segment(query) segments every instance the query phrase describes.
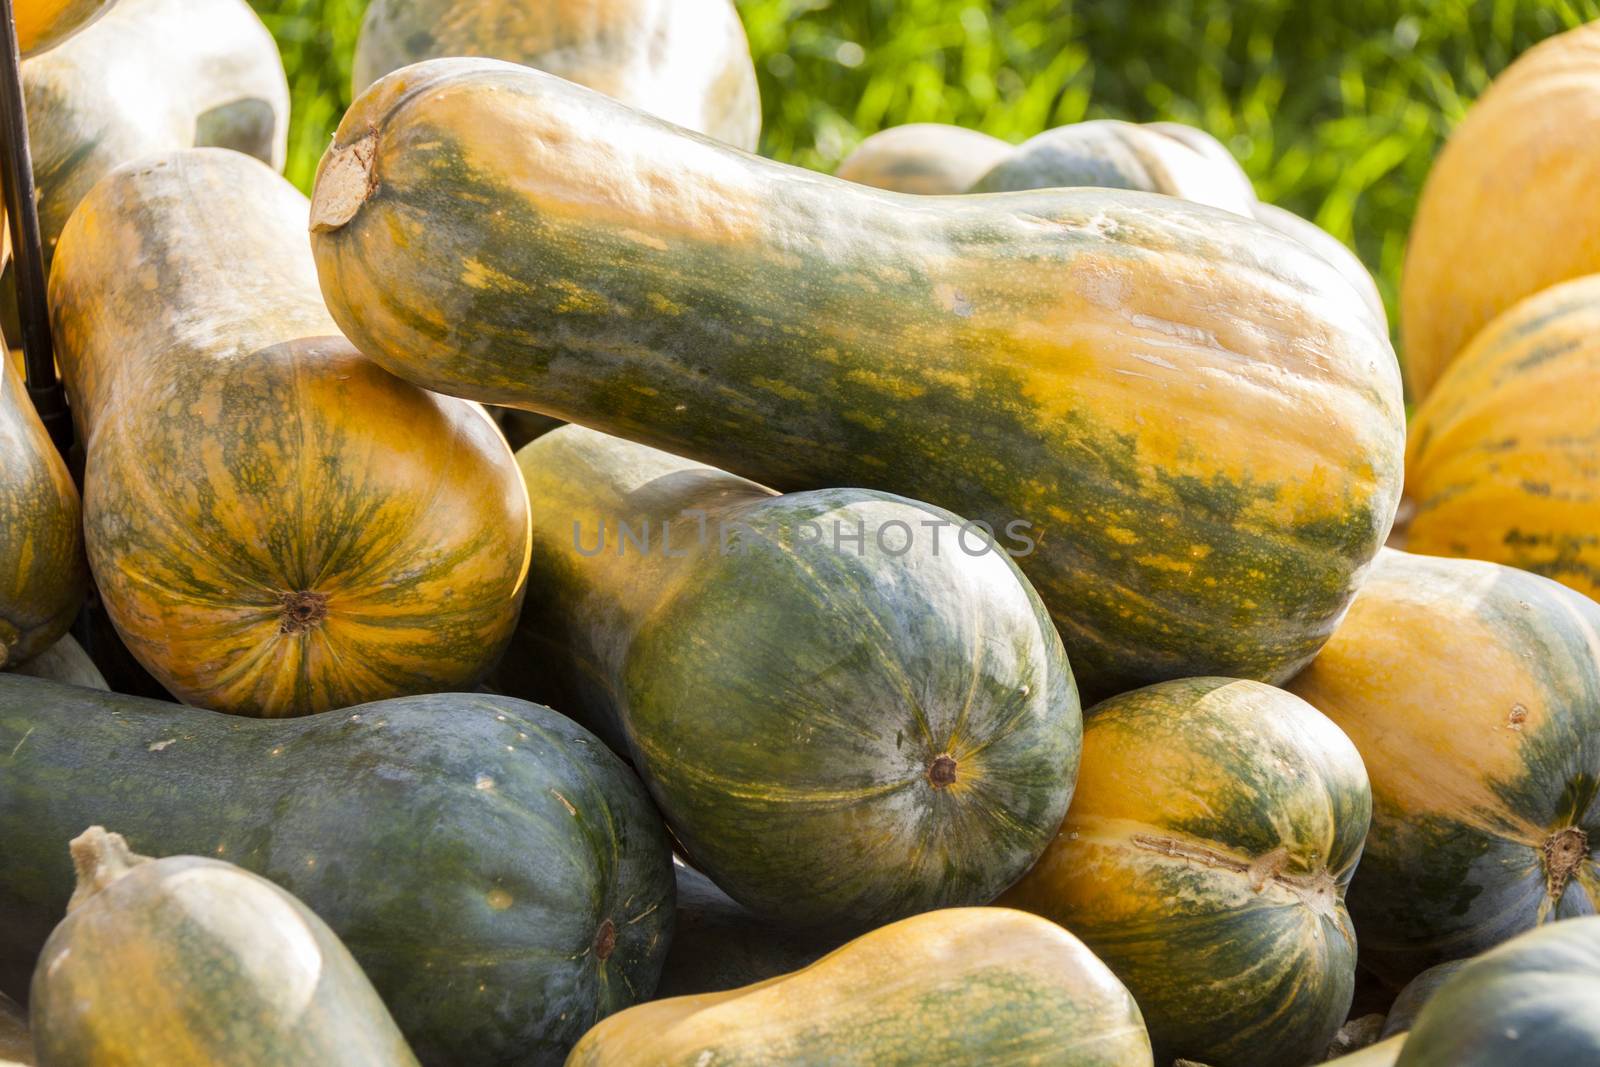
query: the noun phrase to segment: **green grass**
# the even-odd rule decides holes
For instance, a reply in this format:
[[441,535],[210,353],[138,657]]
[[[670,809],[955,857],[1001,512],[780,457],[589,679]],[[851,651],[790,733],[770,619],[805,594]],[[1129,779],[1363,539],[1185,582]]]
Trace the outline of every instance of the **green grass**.
[[[1600,0],[1362,0],[1309,4],[1288,0],[1178,0],[1160,5],[1129,0],[747,0],[739,4],[756,60],[765,108],[764,154],[805,166],[830,170],[867,132],[911,121],[955,122],[1017,141],[1048,127],[1087,118],[1172,119],[1200,126],[1226,142],[1251,175],[1261,196],[1314,219],[1355,248],[1377,275],[1392,315],[1405,238],[1424,177],[1447,132],[1494,75],[1537,40],[1600,16]],[[295,100],[289,176],[304,188],[349,96],[349,63],[365,0],[253,0],[281,42]]]

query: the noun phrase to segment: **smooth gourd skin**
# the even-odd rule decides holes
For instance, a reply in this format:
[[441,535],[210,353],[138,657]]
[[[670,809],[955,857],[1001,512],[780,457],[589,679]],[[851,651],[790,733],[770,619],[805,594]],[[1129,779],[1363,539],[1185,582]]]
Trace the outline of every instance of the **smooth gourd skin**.
[[110,685],[92,660],[69,632],[38,655],[12,668],[17,673],[64,683],[102,690],[110,690]]
[[0,368],[0,503],[0,668],[11,668],[43,652],[66,632],[83,600],[87,584],[78,493],[62,459],[33,406],[22,378],[8,358]]
[[487,57],[535,67],[600,92],[673,123],[752,152],[760,135],[761,107],[755,73],[743,25],[731,0],[434,0],[373,0],[366,11],[354,58],[353,95],[358,95],[381,77],[415,62],[444,57]]
[[153,155],[196,146],[229,148],[250,154],[280,171],[284,166],[289,122],[289,91],[276,43],[246,0],[120,0],[110,15],[68,44],[24,63],[23,73],[42,240],[48,262],[72,212],[98,180],[119,165]]
[[1600,918],[1587,917],[1528,932],[1468,964],[1439,989],[1420,1014],[1396,1062],[1398,1067],[1563,1067],[1600,1062]]
[[1482,327],[1521,299],[1567,279],[1600,271],[1600,143],[1593,132],[1600,123],[1600,22],[1593,22],[1546,40],[1523,54],[1495,80],[1454,131],[1427,178],[1409,239],[1401,290],[1401,324],[1406,377],[1413,399],[1420,402]]
[[89,557],[105,607],[129,648],[162,684],[186,702],[234,713],[276,717],[316,712],[385,697],[473,686],[498,656],[516,622],[529,547],[526,495],[507,445],[478,405],[429,393],[383,372],[340,338],[318,295],[304,234],[305,198],[267,167],[239,153],[196,148],[125,167],[103,181],[78,209],[58,251],[50,289],[58,355],[87,456],[84,518]]
[[1316,224],[1276,205],[1258,201],[1252,205],[1252,215],[1261,223],[1300,242],[1334,266],[1350,285],[1356,289],[1383,329],[1388,330],[1387,312],[1381,294],[1373,277],[1359,257],[1341,241]]
[[1254,682],[1202,677],[1162,683],[1102,702],[1086,715],[1083,761],[1075,799],[1055,841],[1037,865],[999,901],[1053,919],[1080,937],[1123,980],[1141,1007],[1159,1063],[1182,1057],[1221,1067],[1268,1067],[1311,1062],[1322,1056],[1350,1009],[1355,981],[1356,939],[1342,896],[1359,860],[1372,806],[1367,779],[1355,748],[1329,720],[1289,694]]
[[726,150],[548,75],[482,60],[443,60],[410,68],[375,85],[350,111],[317,180],[312,236],[325,296],[347,336],[383,365],[430,388],[540,411],[725,467],[783,491],[853,484],[899,493],[996,526],[1029,522],[1038,548],[1019,562],[1052,612],[1085,692],[1105,694],[1164,677],[1217,673],[1282,680],[1311,658],[1334,626],[1392,521],[1401,482],[1403,415],[1394,354],[1355,293],[1316,255],[1250,221],[1175,199],[1106,189],[930,199],[892,194]]
[[1442,985],[1468,964],[1471,960],[1453,960],[1430,967],[1420,973],[1403,987],[1393,1002],[1383,1024],[1382,1034],[1384,1038],[1407,1032],[1412,1028],[1422,1009]]
[[966,193],[989,169],[1014,153],[1014,147],[1004,140],[959,126],[936,123],[914,123],[884,129],[868,136],[835,170],[835,177],[886,190],[910,194],[931,195]]
[[548,709],[506,697],[455,693],[396,699],[284,722],[248,719],[0,674],[0,837],[9,861],[0,868],[0,989],[17,995],[72,892],[72,868],[62,843],[97,821],[113,823],[140,852],[196,854],[228,860],[275,882],[316,912],[351,949],[424,1064],[470,1067],[556,1063],[595,1020],[651,994],[670,938],[674,893],[670,854],[662,826],[638,780],[591,734]]
[[37,1053],[49,1067],[101,1067],[112,1064],[159,1064],[165,1067],[416,1067],[417,1062],[369,981],[336,935],[301,902],[268,881],[221,860],[191,856],[151,859],[130,854],[121,838],[96,827],[72,843],[80,874],[78,891],[68,913],[44,947],[31,985],[30,1016]]
[[687,1067],[698,1064],[741,1067],[811,1064],[912,1067],[935,1063],[1069,1067],[1151,1067],[1153,1059],[1138,1007],[1118,980],[1069,932],[1036,917],[1003,908],[963,908],[925,913],[867,933],[801,971],[733,991],[655,1001],[613,1016],[589,1032],[570,1056],[566,1067]]
[[1422,557],[1386,549],[1333,641],[1290,688],[1333,719],[1355,742],[1370,774],[1374,798],[1373,825],[1349,897],[1365,965],[1396,987],[1434,963],[1476,955],[1533,926],[1600,911],[1600,605],[1547,579],[1491,563]]
[[27,1024],[27,1014],[4,994],[0,994],[0,1067],[25,1067],[34,1063],[32,1043]]
[[[518,453],[535,517],[529,604],[497,678],[500,691],[553,701],[625,747],[689,860],[729,895],[765,919],[786,925],[852,932],[931,908],[989,902],[1037,859],[1065,813],[1077,767],[1082,722],[1071,671],[1045,610],[1009,559],[974,531],[959,548],[960,519],[935,508],[870,490],[826,490],[783,496],[716,469],[572,425],[540,438]],[[945,523],[938,551],[925,523]],[[858,531],[866,535],[860,548],[840,537]]]
[[1249,216],[1256,201],[1254,190],[1235,165],[1227,166],[1190,146],[1186,141],[1156,128],[1114,120],[1097,120],[1056,127],[1027,140],[970,186],[970,193],[1005,192],[1061,187],[1088,186],[1137,190],[1173,196]]
[[1332,1060],[1325,1061],[1322,1067],[1394,1067],[1405,1040],[1404,1033],[1383,1039],[1376,1043]]
[[1403,545],[1412,552],[1482,559],[1531,570],[1600,600],[1600,278],[1599,274],[1554,286],[1516,305],[1485,328],[1441,377],[1415,413],[1408,448],[1407,489],[1411,515]]
[[13,11],[19,48],[24,57],[53,47],[99,18],[111,8],[117,0],[14,0]]

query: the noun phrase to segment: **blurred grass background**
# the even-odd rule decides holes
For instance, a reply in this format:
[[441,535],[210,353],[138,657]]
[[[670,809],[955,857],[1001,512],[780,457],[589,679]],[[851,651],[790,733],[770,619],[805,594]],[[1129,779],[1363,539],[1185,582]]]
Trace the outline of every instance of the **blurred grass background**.
[[[1218,136],[1244,164],[1262,197],[1313,219],[1356,249],[1376,275],[1393,314],[1405,238],[1423,180],[1444,136],[1491,78],[1527,47],[1550,35],[1600,17],[1600,0],[1353,0],[1310,4],[1293,0],[1176,0],[1162,4],[1109,0],[739,0],[765,100],[764,155],[828,171],[868,133],[888,126],[921,121],[955,122],[1016,141],[1054,125],[1098,117],[1189,122]],[[304,189],[349,98],[349,65],[366,0],[251,0],[280,41],[295,100],[288,175]]]

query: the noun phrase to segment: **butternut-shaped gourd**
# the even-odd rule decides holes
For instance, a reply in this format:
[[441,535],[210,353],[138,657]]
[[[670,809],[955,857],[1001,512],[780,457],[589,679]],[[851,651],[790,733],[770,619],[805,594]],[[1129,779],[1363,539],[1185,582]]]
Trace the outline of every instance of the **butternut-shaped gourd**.
[[1531,570],[1600,600],[1600,273],[1557,285],[1517,304],[1487,326],[1446,371],[1414,414],[1408,448],[1407,491],[1410,518],[1402,539],[1405,549],[1428,555],[1467,556]]
[[676,124],[753,152],[761,134],[761,103],[747,38],[732,0],[420,0],[374,0],[367,7],[354,58],[353,91],[356,96],[381,77],[418,61],[451,56],[489,57],[534,67],[596,90]]
[[418,1064],[376,992],[338,937],[302,903],[267,880],[216,858],[178,856],[155,860],[132,853],[121,836],[93,826],[70,844],[79,883],[66,915],[43,949],[32,983],[30,1010],[35,1046],[45,1067],[105,1067],[112,1064],[200,1067],[414,1067]]
[[45,651],[66,632],[83,601],[88,581],[80,526],[80,497],[61,457],[32,404],[23,379],[9,358],[0,369],[0,504],[0,668],[11,668]]
[[1273,1067],[1314,1062],[1323,1055],[1349,1012],[1355,983],[1356,937],[1342,898],[1361,854],[1372,806],[1368,782],[1355,747],[1326,717],[1290,694],[1255,682],[1205,677],[1163,683],[1107,700],[1087,713],[1079,786],[1060,832],[1039,863],[999,901],[1052,919],[1078,935],[1117,974],[1139,1003],[1160,1064],[1179,1056],[1219,1067]]
[[14,0],[12,8],[19,48],[24,57],[53,47],[105,14],[116,0]]
[[772,1067],[823,1063],[845,1067],[918,1067],[935,1063],[1015,1067],[1047,1063],[1055,1067],[1151,1067],[1153,1060],[1138,1006],[1115,976],[1072,934],[1036,916],[1001,908],[967,908],[924,913],[865,934],[801,971],[732,991],[660,1000],[631,1008],[601,1021],[576,1045],[566,1067],[654,1067],[698,1063],[732,1067]]
[[110,15],[70,42],[22,65],[42,237],[48,262],[74,208],[102,176],[123,163],[196,145],[229,148],[250,154],[279,170],[284,166],[289,122],[289,92],[275,41],[245,0],[120,0]]
[[1036,545],[1019,563],[1049,607],[1086,693],[1108,694],[1156,679],[1214,673],[1282,681],[1312,657],[1337,622],[1392,521],[1402,479],[1403,419],[1398,371],[1387,338],[1337,271],[1307,249],[1248,219],[1173,198],[1104,188],[932,199],[882,192],[733,151],[547,74],[484,59],[422,63],[375,84],[351,109],[317,179],[312,238],[328,306],[349,338],[388,369],[429,388],[535,410],[711,463],[784,491],[858,485],[922,500],[1000,530],[1023,523]]
[[1290,688],[1333,719],[1355,743],[1372,778],[1373,824],[1349,896],[1365,966],[1397,987],[1431,964],[1476,955],[1533,926],[1600,911],[1600,604],[1545,578],[1487,562],[1433,558],[1385,550],[1334,638]]
[[87,457],[84,520],[89,557],[106,610],[131,651],[162,684],[188,703],[241,714],[285,717],[399,695],[470,687],[492,664],[510,634],[521,598],[529,549],[527,500],[509,449],[481,407],[409,386],[366,360],[339,336],[319,298],[304,233],[305,199],[272,170],[239,152],[192,148],[121,168],[101,182],[75,213],[58,250],[50,291],[58,355]]
[[965,193],[986,173],[1016,150],[1010,143],[987,134],[957,126],[938,123],[912,123],[885,129],[870,135],[835,168],[836,177],[881,189],[911,194],[933,195]]
[[1420,402],[1476,334],[1498,314],[1528,296],[1564,280],[1600,271],[1600,138],[1593,133],[1600,124],[1600,20],[1551,38],[1522,55],[1494,81],[1452,134],[1426,181],[1411,231],[1401,286],[1401,321],[1405,372],[1413,399]]

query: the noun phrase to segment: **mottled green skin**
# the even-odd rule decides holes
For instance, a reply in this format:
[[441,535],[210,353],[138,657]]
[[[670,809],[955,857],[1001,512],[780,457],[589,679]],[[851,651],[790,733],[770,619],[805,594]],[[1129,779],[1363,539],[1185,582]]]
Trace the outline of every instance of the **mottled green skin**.
[[731,899],[702,874],[686,866],[676,865],[677,911],[672,941],[656,991],[656,999],[731,990],[804,968],[838,946],[838,939],[793,932],[761,919]]
[[[1157,679],[1209,674],[1282,680],[1308,661],[1331,632],[1388,529],[1399,497],[1402,418],[1392,352],[1332,268],[1304,248],[1246,220],[1164,197],[1113,190],[1067,190],[934,200],[890,194],[725,151],[714,162],[739,179],[731,191],[685,166],[681,185],[708,184],[708,198],[755,195],[739,215],[762,221],[755,237],[664,230],[661,252],[636,227],[540,213],[514,185],[468,163],[461,144],[578,137],[625,146],[665,136],[651,118],[539,73],[483,61],[444,60],[411,68],[405,83],[421,102],[429,79],[500,102],[521,97],[531,129],[508,131],[486,116],[471,129],[446,128],[405,104],[379,117],[354,108],[338,143],[353,141],[377,123],[377,187],[349,224],[312,234],[324,294],[339,325],[363,352],[403,377],[443,392],[532,409],[722,466],[785,491],[851,484],[887,490],[994,523],[1030,522],[1040,546],[1020,563],[1051,610],[1085,692],[1100,697]],[[1299,480],[1275,482],[1275,441],[1260,440],[1256,476],[1192,476],[1141,460],[1138,379],[1102,372],[1127,402],[1050,410],[1039,395],[1052,385],[1042,365],[1086,359],[1083,339],[1052,341],[1036,323],[1082,263],[1085,274],[1128,267],[1121,284],[1138,288],[1170,256],[1206,266],[1199,288],[1219,285],[1206,312],[1249,317],[1255,305],[1231,291],[1236,278],[1261,283],[1305,312],[1258,323],[1269,333],[1294,325],[1270,359],[1296,360],[1307,323],[1326,331],[1340,352],[1321,361],[1349,378],[1316,396],[1344,407],[1363,444],[1331,446],[1318,470],[1334,480],[1319,493],[1318,516],[1292,521],[1265,512],[1304,491]],[[1141,564],[1150,553],[1187,561],[1187,570]],[[1210,390],[1206,410],[1227,410],[1228,388]],[[1207,456],[1207,441],[1184,442],[1189,458]],[[1320,415],[1285,396],[1282,403],[1308,420]],[[684,139],[696,159],[717,151]],[[1173,330],[1221,328],[1212,318]],[[1144,540],[1134,549],[1118,533],[1126,528]],[[389,250],[365,257],[365,241]]]
[[[997,548],[972,556],[957,548],[958,519],[936,508],[869,490],[824,490],[778,497],[742,479],[573,425],[538,439],[519,454],[532,501],[535,534],[526,611],[498,679],[501,690],[526,694],[514,676],[543,680],[532,689],[625,747],[690,860],[735,900],[775,924],[849,932],[938,907],[987,903],[1031,865],[1059,827],[1076,778],[1081,732],[1078,696],[1059,638],[1025,579]],[[956,760],[955,783],[940,789],[929,774],[941,753]],[[586,552],[598,545],[595,510],[608,522],[605,548],[587,560],[574,549],[574,522]],[[654,536],[648,555],[620,541],[621,522]],[[877,532],[896,548],[905,535],[893,522],[917,531],[911,548],[899,557],[882,551]],[[841,531],[867,530],[864,548],[832,543],[835,521]],[[940,552],[922,522],[946,522]],[[699,520],[687,510],[703,509],[708,534],[698,540]],[[671,522],[671,553],[668,559],[659,529]],[[807,546],[809,521],[825,541]]]
[[1588,917],[1533,930],[1467,964],[1438,990],[1422,1010],[1396,1061],[1396,1067],[1572,1067],[1600,1063],[1600,917]]
[[[505,697],[450,694],[396,699],[284,722],[246,719],[0,674],[0,988],[19,993],[48,934],[63,913],[74,883],[65,843],[91,824],[115,825],[138,853],[216,855],[264,876],[300,898],[340,936],[367,973],[421,1060],[430,1065],[556,1064],[595,1019],[650,995],[672,930],[674,888],[668,844],[643,788],[595,737],[547,709]],[[607,918],[615,925],[615,952],[601,964],[595,957],[596,935]]]
[[1396,997],[1384,1021],[1381,1036],[1387,1038],[1410,1030],[1422,1009],[1442,985],[1471,961],[1465,960],[1456,960],[1439,964],[1424,970],[1407,984]]
[[46,943],[32,982],[29,1017],[38,1058],[50,1067],[103,1067],[112,1063],[189,1067],[417,1067],[417,1061],[373,987],[337,936],[306,906],[270,882],[223,861],[190,855],[134,864],[108,885],[80,898]]

